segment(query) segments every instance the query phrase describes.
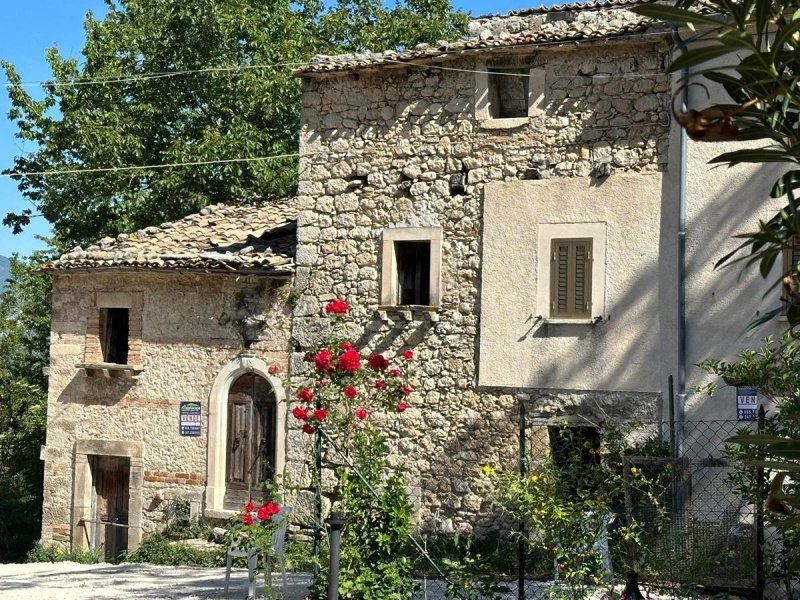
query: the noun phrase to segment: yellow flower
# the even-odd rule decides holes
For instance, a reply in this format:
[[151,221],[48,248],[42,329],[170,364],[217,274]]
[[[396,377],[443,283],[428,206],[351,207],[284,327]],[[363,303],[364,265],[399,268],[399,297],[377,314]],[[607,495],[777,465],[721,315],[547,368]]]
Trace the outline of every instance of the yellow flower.
[[531,483],[535,483],[539,480],[539,476],[535,474],[533,474],[528,477],[528,482]]
[[495,474],[495,470],[489,465],[483,465],[482,470],[483,474],[490,477],[494,475]]
[[631,467],[630,469],[630,473],[634,475],[636,475],[638,471],[639,470],[635,467]]

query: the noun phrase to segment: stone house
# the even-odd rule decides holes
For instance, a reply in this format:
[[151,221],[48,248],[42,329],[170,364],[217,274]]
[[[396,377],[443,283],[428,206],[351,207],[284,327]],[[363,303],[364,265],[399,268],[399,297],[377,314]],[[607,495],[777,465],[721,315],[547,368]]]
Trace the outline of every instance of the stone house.
[[[393,52],[316,58],[297,72],[304,86],[298,196],[281,203],[210,208],[182,221],[74,250],[48,267],[55,283],[43,538],[78,545],[96,541],[110,502],[127,521],[127,547],[135,547],[142,532],[158,529],[166,496],[181,494],[208,516],[223,516],[248,486],[246,464],[267,444],[260,472],[285,473],[302,486],[307,480],[307,441],[286,418],[285,392],[268,365],[293,375],[303,371],[302,354],[319,340],[325,325],[320,307],[335,296],[349,301],[358,347],[390,354],[414,346],[419,362],[412,405],[389,431],[397,462],[406,468],[420,518],[439,510],[457,526],[471,527],[486,506],[478,464],[513,464],[517,451],[516,414],[522,402],[547,436],[547,423],[658,420],[666,416],[667,378],[675,375],[682,419],[737,417],[730,389],[712,401],[691,391],[703,378],[690,366],[707,357],[729,358],[756,340],[745,328],[752,317],[780,300],[756,274],[712,267],[735,244],[730,236],[751,228],[770,211],[769,179],[749,167],[714,171],[705,164],[720,150],[716,145],[688,143],[670,118],[670,103],[679,83],[665,71],[678,42],[670,31],[654,26],[626,8],[639,0],[610,0],[475,19],[465,40]],[[115,319],[127,319],[127,358],[120,367],[107,356]],[[199,404],[199,437],[181,436],[177,424],[193,410],[180,402]],[[236,407],[252,401],[264,415],[246,432]],[[300,508],[310,503],[302,492],[292,500]],[[763,205],[731,200],[765,198]]]

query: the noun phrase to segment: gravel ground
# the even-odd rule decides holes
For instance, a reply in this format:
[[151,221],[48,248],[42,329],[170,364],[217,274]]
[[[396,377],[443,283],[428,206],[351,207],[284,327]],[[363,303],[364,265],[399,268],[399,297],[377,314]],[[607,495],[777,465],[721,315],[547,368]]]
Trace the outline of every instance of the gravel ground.
[[[224,594],[225,569],[158,566],[143,564],[107,564],[85,565],[69,562],[56,563],[0,564],[0,599],[5,600],[83,600],[136,599],[195,600],[224,598],[243,599],[247,593],[247,574],[245,569],[233,569],[231,576],[230,591],[228,595]],[[287,600],[299,600],[305,596],[311,578],[305,574],[288,574]],[[280,575],[273,575],[273,584],[280,583]],[[263,590],[263,577],[259,577],[259,591]]]

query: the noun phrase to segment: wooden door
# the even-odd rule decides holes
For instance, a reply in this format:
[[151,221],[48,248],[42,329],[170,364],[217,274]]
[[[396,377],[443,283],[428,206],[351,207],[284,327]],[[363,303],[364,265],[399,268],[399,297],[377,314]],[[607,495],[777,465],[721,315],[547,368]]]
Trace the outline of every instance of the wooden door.
[[248,441],[249,417],[250,405],[246,398],[231,399],[229,406],[228,435],[228,469],[227,482],[230,487],[247,487],[248,482],[247,473],[247,468],[250,451]]
[[229,392],[228,406],[226,492],[223,505],[225,509],[237,510],[250,499],[257,500],[261,497],[258,488],[260,483],[274,480],[276,448],[276,401],[273,389],[267,380],[254,374],[248,374],[236,379]]
[[127,526],[129,522],[130,462],[128,458],[108,456],[94,456],[91,464],[94,486],[95,505],[94,518],[95,523],[94,546],[99,552],[101,557],[107,561],[116,561],[127,549],[128,530]]

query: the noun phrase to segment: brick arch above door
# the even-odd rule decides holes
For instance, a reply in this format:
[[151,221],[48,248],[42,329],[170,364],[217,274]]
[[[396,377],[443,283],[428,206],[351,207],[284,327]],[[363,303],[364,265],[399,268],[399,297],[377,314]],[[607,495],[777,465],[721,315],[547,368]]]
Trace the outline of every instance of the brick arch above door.
[[225,491],[227,442],[228,394],[233,383],[242,375],[252,373],[266,379],[273,388],[277,404],[276,427],[276,473],[282,473],[285,464],[286,446],[286,395],[281,380],[268,373],[268,364],[257,357],[240,356],[228,363],[216,376],[209,396],[208,413],[207,483],[205,493],[205,516],[228,516],[229,512],[223,510]]

